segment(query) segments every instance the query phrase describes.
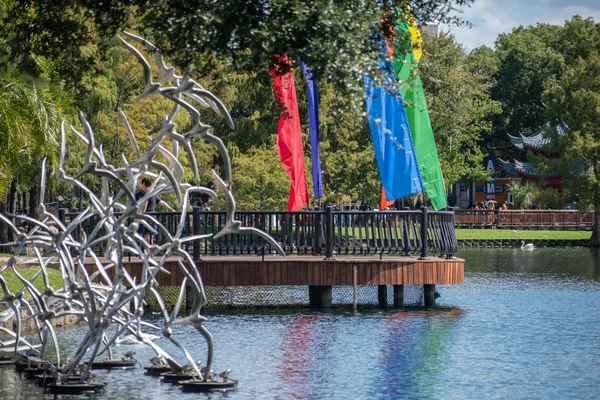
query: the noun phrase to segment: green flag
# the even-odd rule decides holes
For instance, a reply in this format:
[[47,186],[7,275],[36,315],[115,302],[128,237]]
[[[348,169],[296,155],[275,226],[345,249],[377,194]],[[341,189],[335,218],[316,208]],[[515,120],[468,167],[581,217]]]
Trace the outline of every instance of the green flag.
[[445,208],[447,204],[447,199],[435,141],[427,108],[425,96],[417,67],[418,59],[420,55],[420,49],[412,50],[412,43],[420,44],[421,38],[416,26],[411,23],[410,29],[407,23],[401,22],[395,27],[398,34],[399,42],[406,40],[413,41],[406,45],[398,42],[395,52],[393,62],[395,71],[400,83],[401,94],[405,104],[405,108],[408,119],[418,163],[424,187],[434,209],[439,210]]

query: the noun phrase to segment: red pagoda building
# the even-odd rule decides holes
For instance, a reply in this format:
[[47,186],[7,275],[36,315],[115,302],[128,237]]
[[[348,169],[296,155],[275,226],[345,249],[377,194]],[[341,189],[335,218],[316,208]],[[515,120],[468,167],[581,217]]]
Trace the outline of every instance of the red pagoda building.
[[[568,133],[568,128],[565,124],[552,126],[547,122],[536,132],[532,135],[528,136],[521,135],[517,136],[508,135],[511,142],[516,148],[526,152],[529,151],[536,155],[541,155],[547,158],[558,158],[559,154],[555,151],[549,148],[551,141],[552,135],[562,135]],[[559,172],[551,172],[542,174],[538,172],[536,164],[532,162],[523,162],[516,160],[509,162],[499,159],[503,169],[508,175],[519,177],[524,181],[538,183],[543,180],[550,186],[561,190],[561,177]]]

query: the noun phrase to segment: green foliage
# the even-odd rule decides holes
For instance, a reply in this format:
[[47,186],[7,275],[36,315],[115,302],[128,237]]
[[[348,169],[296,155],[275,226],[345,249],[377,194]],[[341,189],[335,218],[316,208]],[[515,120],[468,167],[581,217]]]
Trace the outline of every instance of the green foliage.
[[290,186],[288,177],[276,154],[275,146],[252,147],[247,153],[241,154],[233,159],[233,174],[234,178],[233,191],[240,206],[246,209],[255,210],[286,210]]
[[[571,192],[579,195],[580,201],[577,208],[585,210],[593,207],[596,211],[600,210],[600,127],[598,123],[600,119],[600,56],[596,50],[592,50],[585,58],[581,57],[576,60],[574,64],[567,69],[560,79],[552,83],[546,93],[545,98],[548,104],[548,114],[553,121],[564,121],[571,130],[570,134],[556,138],[561,154],[559,166],[563,177],[563,183]],[[600,244],[600,212],[596,212],[596,218],[592,246],[597,248]]]
[[532,206],[539,194],[539,186],[526,182],[518,181],[514,180],[516,181],[511,181],[508,185],[509,191],[513,196],[516,206],[522,209],[526,209]]
[[186,2],[145,0],[65,0],[61,1],[39,0],[8,1],[2,20],[4,26],[10,26],[10,35],[4,39],[4,53],[19,58],[22,65],[32,65],[33,53],[55,60],[56,72],[75,87],[99,60],[99,52],[89,51],[91,45],[101,51],[118,30],[135,27],[159,46],[163,53],[171,57],[179,67],[186,69],[199,53],[207,56],[197,67],[206,70],[210,69],[214,59],[229,60],[238,70],[260,74],[264,82],[269,81],[268,69],[278,61],[276,55],[288,54],[294,59],[299,55],[312,67],[316,76],[334,82],[338,90],[357,103],[361,102],[363,90],[361,77],[366,67],[378,72],[376,57],[379,53],[378,43],[371,39],[382,32],[391,35],[389,27],[395,26],[400,11],[409,6],[417,21],[424,24],[433,21],[444,23],[460,23],[459,18],[449,14],[454,7],[471,4],[473,0],[394,0],[383,3],[375,0],[337,1],[318,0],[307,2],[280,0],[253,1],[247,2],[232,0]]
[[562,201],[562,197],[559,191],[556,189],[548,187],[540,191],[538,195],[539,200],[541,208],[559,209],[563,207]]
[[494,76],[496,82],[491,91],[493,99],[502,102],[502,112],[494,122],[494,132],[487,144],[489,151],[499,154],[513,155],[514,147],[510,144],[506,134],[517,135],[521,133],[528,133],[535,130],[546,122],[545,105],[542,99],[542,94],[550,81],[564,70],[565,64],[563,55],[555,51],[548,51],[552,48],[549,41],[554,41],[561,27],[544,24],[539,24],[534,27],[523,27],[515,28],[511,33],[500,35],[496,42],[496,52],[499,62],[499,67]]
[[49,157],[49,165],[50,169],[56,161],[57,137],[65,99],[59,88],[53,86],[41,79],[35,79],[20,74],[13,70],[6,70],[0,73],[0,191],[4,191],[7,185],[12,179],[20,178],[21,184],[25,186],[39,184],[39,175],[41,171],[41,162],[44,157]]
[[[482,135],[491,129],[491,117],[501,111],[499,102],[491,100],[488,92],[491,70],[485,70],[489,65],[474,56],[468,58],[465,51],[452,35],[442,33],[438,37],[424,36],[424,54],[419,66],[422,76],[422,80],[437,146],[445,183],[448,187],[464,178],[476,179],[486,177],[483,163],[484,155],[480,146]],[[492,56],[483,54],[484,50],[480,50],[481,57]]]

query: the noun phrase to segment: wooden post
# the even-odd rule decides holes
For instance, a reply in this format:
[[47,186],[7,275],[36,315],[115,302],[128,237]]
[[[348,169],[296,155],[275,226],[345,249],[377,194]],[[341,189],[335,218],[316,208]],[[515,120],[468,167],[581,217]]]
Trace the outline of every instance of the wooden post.
[[404,285],[393,285],[394,291],[394,306],[395,308],[399,308],[404,306]]
[[357,274],[357,266],[355,265],[353,265],[353,304],[355,312],[357,309],[357,279],[358,281]]
[[58,213],[58,217],[61,223],[65,224],[66,218],[66,211],[68,211],[64,208],[59,208]]
[[[198,206],[194,206],[193,209],[192,221],[193,227],[193,235],[198,235],[201,233],[200,224],[200,212],[201,208]],[[194,262],[200,262],[200,239],[193,240],[193,258]]]
[[387,285],[378,285],[378,301],[379,307],[383,307],[383,308],[387,307]]
[[325,212],[326,210],[325,217],[325,229],[326,251],[326,255],[325,260],[335,260],[333,253],[334,242],[335,236],[334,228],[333,207],[331,206],[327,206]]
[[422,207],[422,212],[421,235],[421,255],[419,260],[429,260],[428,253],[428,211],[427,207]]
[[436,305],[435,294],[435,284],[424,284],[424,303],[425,307],[433,307]]
[[309,306],[312,308],[328,308],[332,307],[332,286],[309,286]]
[[185,306],[188,310],[189,309],[193,307],[194,298],[195,296],[191,286],[192,285],[186,284],[185,302]]

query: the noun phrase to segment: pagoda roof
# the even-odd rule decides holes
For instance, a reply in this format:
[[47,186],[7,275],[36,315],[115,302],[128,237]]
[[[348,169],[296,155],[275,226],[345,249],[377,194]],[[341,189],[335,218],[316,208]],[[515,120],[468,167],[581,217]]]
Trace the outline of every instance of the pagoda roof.
[[509,162],[499,159],[504,171],[511,175],[532,178],[545,178],[556,177],[560,176],[560,173],[555,171],[549,173],[543,174],[536,172],[537,166],[535,163],[529,162],[522,162],[517,160],[513,160],[513,162]]
[[569,131],[568,127],[564,124],[552,126],[547,122],[536,132],[532,135],[528,136],[518,135],[520,136],[513,136],[508,134],[509,139],[514,146],[520,149],[524,149],[539,150],[551,143],[552,132],[558,135],[563,135]]

